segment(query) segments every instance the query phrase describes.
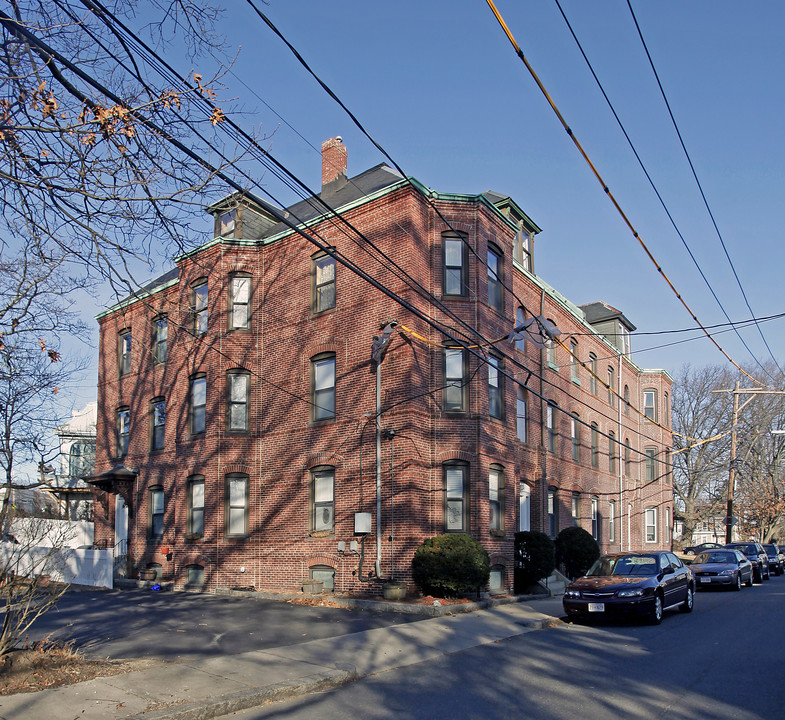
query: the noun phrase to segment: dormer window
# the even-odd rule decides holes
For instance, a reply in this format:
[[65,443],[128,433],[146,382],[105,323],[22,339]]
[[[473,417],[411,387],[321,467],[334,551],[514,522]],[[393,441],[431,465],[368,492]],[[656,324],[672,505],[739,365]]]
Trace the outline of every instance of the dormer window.
[[218,224],[219,235],[223,237],[234,237],[236,225],[236,218],[237,210],[233,209],[228,211],[224,212],[219,215]]

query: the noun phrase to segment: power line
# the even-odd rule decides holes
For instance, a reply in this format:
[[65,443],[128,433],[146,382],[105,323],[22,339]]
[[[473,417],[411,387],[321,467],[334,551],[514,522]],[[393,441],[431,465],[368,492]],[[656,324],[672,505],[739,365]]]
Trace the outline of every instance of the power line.
[[527,69],[559,120],[565,130],[588,165],[622,219],[638,242],[657,270],[695,322],[699,325],[706,335],[727,360],[752,381],[759,382],[738,365],[704,327],[695,314],[668,277],[625,213],[591,160],[558,108],[516,41],[492,0],[486,0],[490,8],[512,45],[516,53]]
[[[555,0],[557,6],[591,73],[616,121],[642,170],[678,236],[707,287],[717,303],[727,320],[731,322],[730,317],[693,253],[677,224],[637,150],[595,71],[559,1]],[[739,332],[735,331],[737,336],[757,364],[768,374],[768,372],[760,362]]]
[[[711,208],[677,123],[663,86],[644,38],[636,16],[633,10],[630,0],[626,1],[650,65],[653,72],[673,125],[706,209],[743,298],[752,318],[755,317],[747,296],[730,255]],[[759,325],[755,323],[764,344],[781,375],[785,375],[778,363]],[[764,371],[769,372],[753,356]]]
[[[279,221],[356,274],[382,293],[423,321],[482,361],[487,363],[487,358],[475,349],[466,345],[437,322],[389,289],[347,258],[341,256],[334,248],[306,232],[301,221],[297,224],[287,216],[287,212],[279,210],[241,186],[221,169],[213,165],[137,110],[131,110],[134,117],[151,131],[156,133],[186,156],[199,164],[238,192],[245,194],[250,200],[268,212]],[[122,99],[80,68],[38,38],[34,34],[6,15],[0,13],[0,22],[16,35],[20,35],[29,43],[45,53],[50,60],[55,60],[67,68],[85,82],[119,105],[123,105]],[[522,383],[503,368],[498,368],[499,373],[507,377],[544,401],[549,402],[547,398]],[[532,372],[513,359],[514,364],[519,366],[531,374]],[[555,405],[556,408],[571,416],[569,412]],[[585,402],[571,396],[575,401],[585,405]],[[588,422],[577,419],[582,424],[591,427]],[[262,191],[277,202],[267,190]],[[598,432],[610,440],[610,436],[603,432]]]

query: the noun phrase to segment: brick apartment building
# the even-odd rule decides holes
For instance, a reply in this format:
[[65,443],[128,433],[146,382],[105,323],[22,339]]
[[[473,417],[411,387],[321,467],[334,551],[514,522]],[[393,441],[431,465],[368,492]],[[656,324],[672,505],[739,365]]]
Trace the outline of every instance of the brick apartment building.
[[[150,568],[179,587],[299,590],[306,579],[318,579],[337,591],[360,593],[390,578],[410,583],[412,555],[423,539],[446,532],[467,532],[482,542],[492,558],[491,591],[511,590],[514,532],[523,528],[554,534],[574,523],[593,533],[605,550],[669,547],[672,515],[668,374],[639,368],[630,360],[630,321],[604,302],[577,307],[535,274],[533,248],[538,228],[510,198],[490,191],[479,195],[440,194],[381,165],[348,179],[345,147],[337,137],[323,143],[322,199],[363,236],[309,200],[288,208],[288,216],[404,301],[400,303],[238,193],[207,209],[215,218],[215,238],[177,259],[176,268],[100,315],[100,354],[94,515],[97,539],[126,552],[132,572]],[[531,340],[506,341],[514,326],[534,315],[552,320],[560,330],[559,342],[543,348]],[[379,372],[380,423],[376,426],[377,388],[370,357],[374,338],[388,321],[397,322]],[[483,338],[503,341],[484,345],[470,328],[477,328]]]

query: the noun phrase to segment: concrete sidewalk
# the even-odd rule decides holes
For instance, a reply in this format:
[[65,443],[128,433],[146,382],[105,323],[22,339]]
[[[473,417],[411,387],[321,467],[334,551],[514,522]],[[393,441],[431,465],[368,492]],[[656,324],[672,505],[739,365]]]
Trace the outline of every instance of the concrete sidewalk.
[[118,720],[129,718],[152,720],[205,720],[236,711],[337,686],[359,678],[522,634],[558,623],[562,611],[561,598],[546,598],[370,630],[283,647],[170,664],[89,681],[57,689],[0,697],[0,717],[10,720],[36,720],[43,718],[94,720]]

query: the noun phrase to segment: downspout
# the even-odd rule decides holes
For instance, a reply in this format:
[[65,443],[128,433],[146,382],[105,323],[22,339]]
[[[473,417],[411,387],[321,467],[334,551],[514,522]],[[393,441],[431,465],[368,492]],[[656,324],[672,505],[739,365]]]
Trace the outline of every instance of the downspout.
[[381,407],[381,382],[380,363],[376,368],[376,468],[376,549],[375,572],[377,578],[381,578],[381,421],[380,417]]
[[[539,368],[540,381],[539,385],[540,397],[543,398],[541,405],[541,426],[542,456],[542,481],[541,504],[541,518],[548,518],[547,506],[548,498],[548,475],[547,477],[548,454],[545,422],[547,410],[547,403],[544,399],[545,395],[544,381],[545,369],[545,356],[546,350],[544,346],[540,350]],[[540,312],[540,316],[545,318],[545,291],[541,290]]]
[[[617,468],[619,485],[619,509],[621,514],[623,511],[623,459],[621,455],[622,444],[624,435],[622,427],[622,403],[625,402],[622,393],[623,382],[622,377],[623,367],[622,354],[620,351],[619,356],[618,389],[618,440],[617,447],[620,451]],[[624,548],[623,543],[624,539],[623,524],[622,518],[619,518],[619,548],[622,552]]]

